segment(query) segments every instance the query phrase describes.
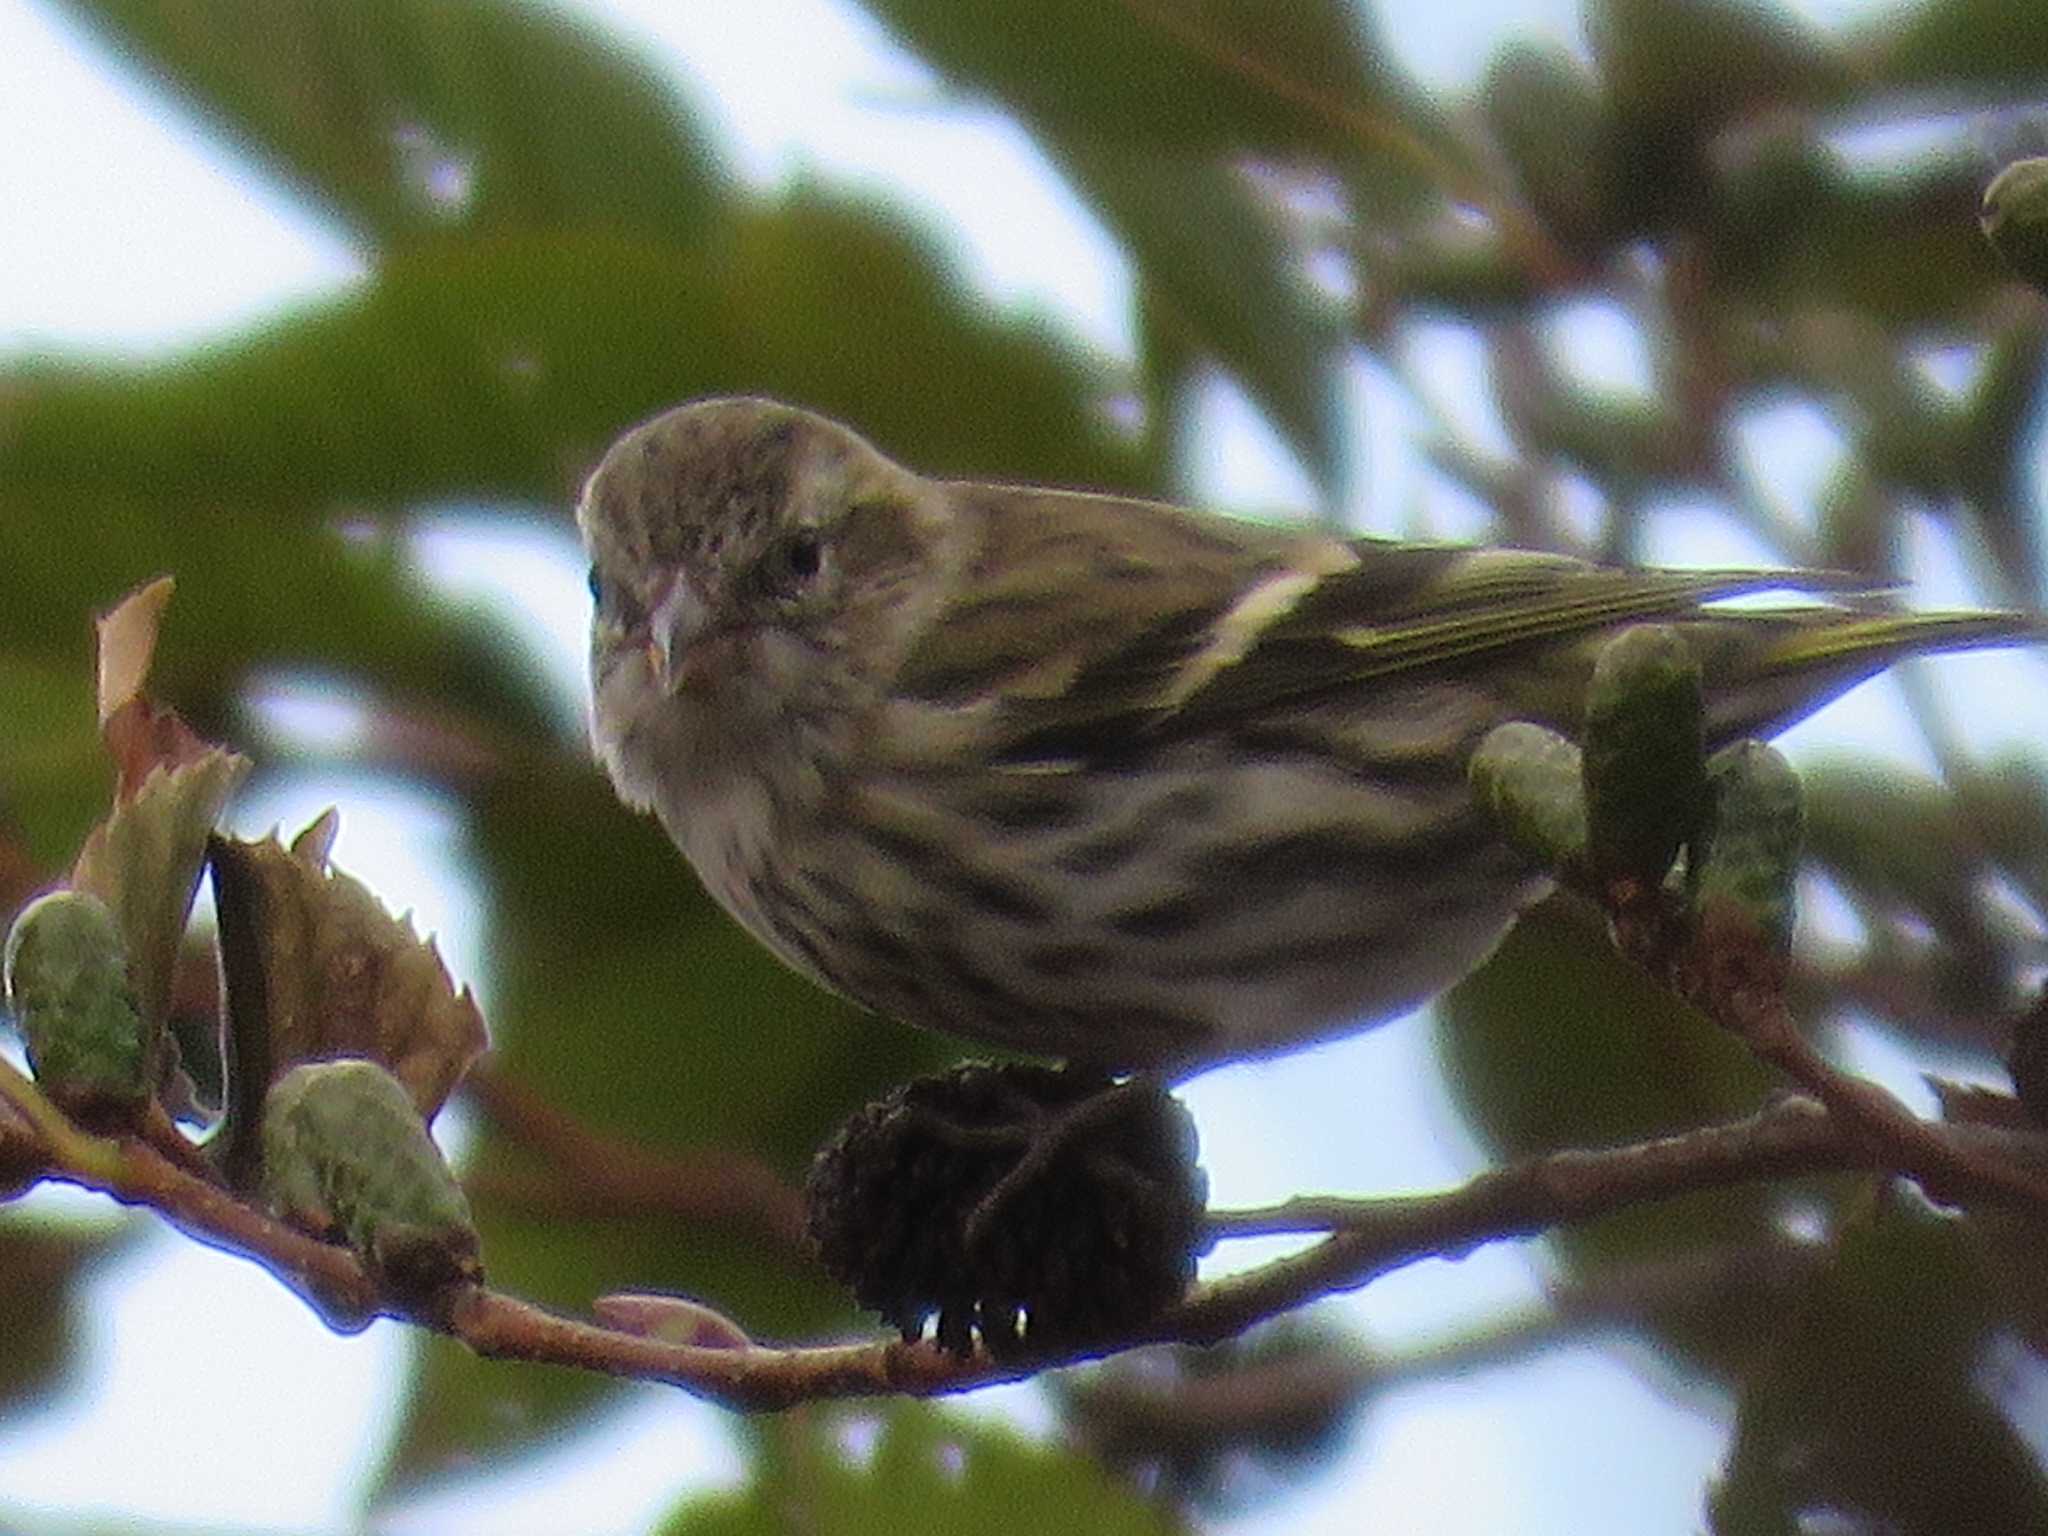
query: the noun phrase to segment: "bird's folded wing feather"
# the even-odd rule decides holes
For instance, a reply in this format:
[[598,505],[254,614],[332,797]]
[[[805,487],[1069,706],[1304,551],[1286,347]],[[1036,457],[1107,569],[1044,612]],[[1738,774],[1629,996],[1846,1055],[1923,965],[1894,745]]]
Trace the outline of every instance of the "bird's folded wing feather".
[[908,658],[897,683],[907,692],[984,715],[994,760],[1022,765],[1120,756],[1170,738],[1257,721],[1267,711],[1372,680],[1446,672],[1524,648],[1631,623],[1688,614],[1709,600],[1766,589],[1849,590],[1863,584],[1829,573],[1743,570],[1676,572],[1600,567],[1563,556],[1357,540],[1202,517],[1154,504],[1095,497],[1016,494],[989,514],[983,552]]

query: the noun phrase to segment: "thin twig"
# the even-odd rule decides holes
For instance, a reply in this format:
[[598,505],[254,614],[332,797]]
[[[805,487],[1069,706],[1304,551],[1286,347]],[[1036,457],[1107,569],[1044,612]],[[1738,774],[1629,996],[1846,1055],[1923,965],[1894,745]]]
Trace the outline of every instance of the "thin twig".
[[199,1146],[188,1140],[159,1102],[152,1100],[145,1110],[137,1129],[142,1138],[167,1159],[192,1176],[214,1183],[223,1182],[219,1172]]
[[[1214,1342],[1321,1295],[1364,1286],[1378,1275],[1426,1256],[1458,1257],[1486,1243],[1596,1218],[1630,1206],[1748,1182],[1845,1169],[1886,1169],[1869,1137],[1847,1131],[1815,1100],[1789,1096],[1744,1119],[1619,1148],[1555,1153],[1488,1172],[1453,1190],[1425,1196],[1320,1203],[1319,1213],[1339,1229],[1304,1252],[1202,1288],[1140,1329],[1081,1349],[996,1361],[982,1354],[958,1358],[930,1344],[892,1341],[784,1348],[679,1345],[570,1318],[477,1285],[461,1284],[416,1304],[382,1293],[369,1272],[346,1249],[308,1237],[175,1166],[141,1141],[119,1142],[119,1176],[105,1182],[63,1174],[131,1204],[148,1205],[195,1239],[262,1263],[338,1328],[359,1328],[378,1315],[401,1317],[459,1340],[480,1355],[559,1364],[626,1378],[667,1382],[739,1410],[768,1410],[826,1397],[951,1393],[1152,1342]],[[1218,1213],[1216,1227],[1229,1234],[1300,1229],[1310,1204],[1298,1201],[1270,1212]],[[1966,1193],[2001,1200],[2009,1191],[1987,1186]]]
[[[1785,1096],[1744,1118],[1611,1149],[1559,1151],[1479,1174],[1455,1191],[1423,1196],[1364,1199],[1298,1198],[1271,1207],[1210,1213],[1209,1228],[1218,1237],[1242,1237],[1327,1230],[1340,1235],[1363,1232],[1382,1239],[1420,1217],[1473,1224],[1490,1238],[1520,1235],[1554,1224],[1599,1216],[1641,1197],[1635,1191],[1653,1190],[1655,1199],[1748,1181],[1828,1171],[1883,1171],[1876,1154],[1847,1137],[1821,1104],[1803,1096]],[[1504,1216],[1519,1213],[1524,1224],[1510,1229],[1485,1218],[1490,1202]]]
[[36,1083],[5,1059],[0,1057],[0,1100],[37,1137],[52,1168],[67,1173],[73,1172],[90,1179],[105,1179],[114,1173],[119,1163],[114,1143],[81,1130],[45,1096]]
[[790,1253],[802,1252],[803,1208],[799,1194],[759,1159],[714,1147],[679,1155],[600,1133],[485,1060],[474,1067],[464,1082],[464,1093],[498,1131],[542,1155],[551,1178],[524,1181],[500,1172],[478,1172],[468,1180],[472,1192],[567,1214],[600,1215],[662,1214],[693,1220],[745,1225]]
[[1839,1071],[1799,1033],[1781,1002],[1743,1031],[1753,1050],[1825,1104],[1838,1123],[1889,1150],[1889,1160],[1899,1171],[1911,1175],[1932,1197],[1953,1204],[1966,1203],[1971,1192],[1999,1194],[2048,1211],[2048,1176],[2000,1157],[1979,1157],[1934,1125],[1917,1117],[1904,1103],[1876,1083]]
[[125,1204],[152,1209],[178,1230],[209,1247],[257,1262],[309,1302],[328,1325],[340,1332],[355,1332],[389,1310],[369,1272],[344,1248],[308,1236],[213,1183],[184,1171],[145,1142],[130,1138],[117,1143],[116,1167],[111,1178],[100,1180],[65,1171],[57,1175],[88,1188],[98,1189]]
[[1327,128],[1368,148],[1400,159],[1449,194],[1486,213],[1494,221],[1508,247],[1535,281],[1552,288],[1570,281],[1578,266],[1503,185],[1446,153],[1399,120],[1391,92],[1386,107],[1377,111],[1341,100],[1267,61],[1253,56],[1208,32],[1181,9],[1147,0],[1121,0],[1132,17],[1217,68],[1319,120]]
[[1826,1107],[1843,1133],[1867,1139],[1878,1162],[1917,1181],[1931,1197],[1953,1205],[1988,1196],[2048,1211],[2048,1177],[2031,1167],[1965,1146],[1941,1128],[1921,1119],[1884,1087],[1836,1068],[1800,1031],[1785,1002],[1790,963],[1749,923],[1732,920],[1698,920],[1663,889],[1618,890],[1606,902],[1618,947],[1664,985],[1742,1041],[1761,1060],[1779,1070]]

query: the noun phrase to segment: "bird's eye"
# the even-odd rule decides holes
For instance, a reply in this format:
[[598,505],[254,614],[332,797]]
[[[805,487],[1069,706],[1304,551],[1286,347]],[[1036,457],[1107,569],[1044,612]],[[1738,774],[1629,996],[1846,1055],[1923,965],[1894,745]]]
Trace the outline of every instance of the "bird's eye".
[[788,536],[777,549],[773,563],[774,572],[786,586],[796,587],[805,584],[817,576],[822,566],[822,546],[817,534],[810,530],[801,530]]
[[589,569],[587,579],[589,591],[594,604],[600,608],[604,605],[605,595],[605,583],[597,566],[593,564]]

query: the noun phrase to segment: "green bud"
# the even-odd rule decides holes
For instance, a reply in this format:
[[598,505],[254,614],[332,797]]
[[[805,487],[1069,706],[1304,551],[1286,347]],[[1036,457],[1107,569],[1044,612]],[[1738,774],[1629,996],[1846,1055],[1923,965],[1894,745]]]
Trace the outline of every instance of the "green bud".
[[1677,629],[1645,624],[1627,629],[1603,646],[1595,664],[1587,700],[1583,756],[1583,779],[1591,865],[1600,878],[1631,877],[1653,886],[1663,880],[1682,845],[1698,831],[1705,806],[1702,685],[1698,660]]
[[2048,157],[2034,157],[2013,162],[2002,169],[1986,188],[1980,212],[1980,225],[1988,241],[2016,275],[2038,288],[2048,289]]
[[288,1220],[325,1234],[338,1234],[392,1289],[419,1295],[479,1274],[477,1236],[465,1198],[406,1090],[389,1072],[367,1060],[343,1059],[303,1064],[280,1076],[266,1094],[262,1132],[264,1191],[272,1207]]
[[110,1112],[132,1116],[153,1094],[147,1038],[129,978],[125,948],[118,923],[105,903],[88,893],[67,888],[32,901],[15,919],[5,944],[4,965],[6,991],[36,1077],[54,1101],[73,1113]]
[[1513,845],[1551,869],[1583,864],[1587,851],[1587,818],[1580,747],[1552,730],[1529,722],[1509,722],[1490,731],[1470,761],[1467,772],[1477,801],[1500,823],[1503,833]]
[[1713,811],[1701,856],[1694,861],[1692,877],[1695,910],[1710,922],[1738,915],[1758,930],[1778,954],[1789,953],[1795,917],[1795,884],[1805,826],[1801,780],[1782,754],[1764,743],[1748,739],[1716,753],[1707,765]]

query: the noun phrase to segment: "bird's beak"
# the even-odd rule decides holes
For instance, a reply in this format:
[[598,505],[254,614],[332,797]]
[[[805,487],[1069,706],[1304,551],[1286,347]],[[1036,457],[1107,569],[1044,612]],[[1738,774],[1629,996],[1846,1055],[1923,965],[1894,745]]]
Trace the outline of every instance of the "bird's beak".
[[675,694],[684,682],[691,649],[709,628],[709,606],[684,574],[676,573],[667,592],[650,612],[646,643],[648,662],[655,680],[664,694]]

